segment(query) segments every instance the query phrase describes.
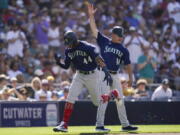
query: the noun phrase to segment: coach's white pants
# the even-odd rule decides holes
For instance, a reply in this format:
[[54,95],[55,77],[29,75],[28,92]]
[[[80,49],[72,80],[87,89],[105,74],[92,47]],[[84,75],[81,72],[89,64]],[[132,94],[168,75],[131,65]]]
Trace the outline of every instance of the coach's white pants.
[[[103,94],[107,93],[106,94],[110,92],[110,89],[117,89],[119,92],[121,100],[117,101],[116,99],[116,103],[118,114],[118,116],[120,120],[122,126],[125,127],[129,125],[129,122],[127,118],[125,106],[124,105],[123,94],[122,90],[121,85],[118,74],[111,74],[113,80],[113,84],[111,88],[109,86],[108,87],[106,82],[101,81],[101,86],[100,84],[101,88],[100,91],[101,95],[103,92]],[[100,104],[97,111],[97,117],[96,126],[104,126],[105,112],[107,107],[107,103],[103,104],[105,103],[100,102]],[[101,79],[103,80],[105,75],[104,74],[101,70],[100,75]]]

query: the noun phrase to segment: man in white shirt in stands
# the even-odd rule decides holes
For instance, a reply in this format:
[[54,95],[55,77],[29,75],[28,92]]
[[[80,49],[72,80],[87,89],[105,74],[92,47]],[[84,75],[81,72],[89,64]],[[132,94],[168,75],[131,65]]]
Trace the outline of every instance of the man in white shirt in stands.
[[167,6],[167,8],[169,15],[170,18],[173,18],[176,24],[180,24],[180,3],[178,1],[174,0],[170,0],[170,1]]
[[51,25],[48,29],[48,33],[49,45],[53,47],[58,48],[60,45],[59,36],[60,38],[60,33],[58,25],[55,21],[51,21]]
[[148,44],[148,43],[145,39],[142,34],[139,34],[142,32],[138,32],[136,28],[132,26],[131,26],[129,30],[130,30],[130,34],[125,37],[124,41],[124,45],[126,46],[129,51],[131,55],[130,54],[130,59],[132,63],[132,64],[136,64],[139,56],[141,56],[143,54],[142,50],[146,44],[147,46]]
[[52,94],[51,91],[48,91],[49,87],[48,80],[44,79],[42,81],[42,89],[38,91],[36,91],[35,95],[35,99],[38,101],[51,101],[52,99],[51,98]]
[[9,56],[13,57],[17,55],[20,57],[23,57],[23,49],[25,44],[29,44],[28,43],[25,36],[24,32],[21,31],[17,24],[17,22],[13,21],[11,23],[11,27],[9,28],[11,28],[7,33],[6,38],[8,45],[7,51]]
[[164,79],[162,82],[162,84],[157,88],[155,90],[152,95],[151,100],[153,101],[159,99],[166,99],[167,97],[167,99],[172,97],[172,91],[169,87],[169,80],[168,79]]

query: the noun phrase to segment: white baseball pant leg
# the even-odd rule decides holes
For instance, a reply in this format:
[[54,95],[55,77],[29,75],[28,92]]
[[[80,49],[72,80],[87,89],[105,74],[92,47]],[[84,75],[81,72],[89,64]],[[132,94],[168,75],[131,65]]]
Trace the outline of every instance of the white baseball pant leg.
[[84,81],[80,73],[76,72],[71,84],[69,91],[69,93],[67,97],[67,102],[73,103],[74,104],[78,97],[78,96],[81,92],[83,88]]
[[[117,89],[119,91],[120,97],[121,98],[118,102],[116,99],[115,103],[116,101],[117,112],[118,110],[118,116],[120,120],[122,126],[125,127],[129,125],[129,122],[127,118],[126,111],[124,103],[122,90],[121,85],[120,83],[118,74],[115,75],[111,74],[112,75],[113,83],[113,84],[111,88],[107,85],[107,83],[103,81],[103,80],[105,76],[103,72],[101,70],[101,77],[100,75],[101,81],[101,95],[104,94],[108,94],[110,91],[110,89]],[[107,103],[104,103],[100,102],[100,104],[98,108],[97,115],[96,126],[104,126],[105,112],[107,107]]]
[[113,82],[112,89],[117,89],[119,92],[120,98],[119,102],[118,100],[115,100],[118,113],[118,116],[120,120],[122,126],[124,127],[129,126],[129,122],[127,118],[127,115],[124,102],[123,94],[121,84],[119,79],[119,75],[118,74],[112,75],[114,74],[111,74],[113,79]]
[[[99,105],[97,111],[96,122],[96,126],[99,127],[104,126],[104,122],[106,109],[108,104],[108,102],[104,103],[103,104],[102,100],[100,100]],[[100,94],[99,98],[101,99],[101,95],[109,93],[110,89],[110,87],[108,86],[106,81],[103,81],[105,76],[104,72],[103,71],[99,71],[99,90]]]
[[99,105],[99,100],[100,102],[99,95],[100,95],[98,89],[98,79],[99,79],[98,75],[99,75],[98,71],[95,70],[95,72],[87,75],[80,73],[77,71],[73,79],[72,83],[70,87],[69,94],[68,93],[67,101],[71,103],[75,103],[75,101],[76,101],[84,86],[87,88],[91,96],[91,99],[94,105],[97,106]]

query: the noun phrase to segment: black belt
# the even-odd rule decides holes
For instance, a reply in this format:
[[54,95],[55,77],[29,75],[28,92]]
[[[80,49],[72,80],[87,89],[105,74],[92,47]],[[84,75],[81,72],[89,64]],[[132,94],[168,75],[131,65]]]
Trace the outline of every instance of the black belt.
[[[117,74],[119,72],[115,71],[109,71],[109,73],[113,74]],[[100,67],[96,68],[101,71],[103,69]]]
[[79,70],[79,73],[81,73],[85,75],[91,74],[96,72],[94,70],[92,71],[85,71]]
[[115,71],[109,71],[109,73],[113,74],[117,74],[119,72]]

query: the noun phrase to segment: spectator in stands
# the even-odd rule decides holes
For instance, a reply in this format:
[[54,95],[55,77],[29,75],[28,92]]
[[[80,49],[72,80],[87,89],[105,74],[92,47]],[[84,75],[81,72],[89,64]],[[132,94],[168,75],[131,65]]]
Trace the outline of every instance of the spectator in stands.
[[153,83],[154,81],[155,71],[156,67],[156,63],[155,58],[154,58],[151,56],[149,56],[149,47],[144,47],[143,51],[144,53],[143,55],[138,58],[138,63],[139,77],[147,80],[148,83]]
[[179,25],[180,23],[180,3],[178,1],[174,0],[170,0],[170,2],[168,4],[167,8],[169,15],[169,17],[174,19],[175,23]]
[[64,95],[63,91],[65,87],[70,87],[70,83],[71,84],[69,81],[62,81],[60,84],[60,90],[58,92],[59,98],[63,97]]
[[38,91],[41,90],[42,86],[40,78],[36,77],[32,79],[31,83],[31,87],[32,87],[34,91]]
[[18,78],[14,77],[10,79],[10,85],[13,87],[11,88],[16,88],[17,86],[17,79]]
[[133,97],[138,99],[143,98],[149,97],[147,90],[146,92],[147,81],[144,79],[139,79],[136,84],[137,88],[135,89],[135,93]]
[[171,30],[170,36],[172,37],[173,35],[174,38],[178,36],[178,28],[173,18],[170,18],[167,23],[168,24],[164,25],[163,30],[163,34],[165,34],[170,27]]
[[31,41],[31,47],[30,45],[29,49],[31,56],[36,56],[40,51],[40,47],[39,49],[37,40],[33,39]]
[[7,71],[9,72],[7,72],[9,77],[11,78],[14,77],[18,77],[16,76],[23,73],[19,70],[19,63],[18,65],[17,61],[12,61],[10,66],[10,70]]
[[67,98],[69,91],[69,86],[65,86],[67,87],[64,87],[63,92],[63,96],[59,98],[61,99],[58,100],[62,101],[65,101]]
[[53,91],[52,94],[51,99],[52,97],[52,101],[58,101],[59,100],[59,96],[57,91]]
[[152,95],[151,99],[152,101],[156,100],[167,99],[172,97],[172,91],[169,87],[169,80],[168,79],[164,79],[162,82],[162,84],[158,87],[156,88]]
[[130,34],[126,36],[124,40],[124,44],[128,49],[131,55],[130,54],[130,59],[133,64],[136,64],[137,62],[138,57],[142,55],[142,50],[145,44],[147,44],[147,42],[142,35],[139,34],[136,28],[132,26],[129,30],[130,30]]
[[127,16],[124,17],[124,20],[128,22],[129,26],[134,26],[132,27],[138,28],[140,24],[140,23],[137,18],[136,19],[133,15],[134,12],[131,10],[130,10],[127,15]]
[[5,45],[4,47],[2,46],[3,47],[2,50],[0,48],[0,74],[6,74],[9,67],[9,65],[8,65],[6,60],[5,60],[7,55],[5,54],[7,54],[5,50],[4,52]]
[[54,91],[55,91],[54,83],[55,79],[53,76],[48,76],[47,78],[49,85],[49,91],[53,92]]
[[48,33],[49,45],[55,49],[59,49],[60,45],[59,36],[60,38],[60,30],[58,25],[56,21],[57,20],[52,20],[51,23],[51,25],[48,29]]
[[23,97],[16,89],[12,88],[5,87],[1,90],[3,91],[0,91],[0,100],[12,101],[16,101],[23,100]]
[[159,59],[160,55],[159,57],[160,53],[159,48],[159,44],[155,38],[151,36],[147,38],[149,39],[148,40],[149,44],[148,42],[149,46],[149,55],[154,57],[155,59],[156,57],[156,61],[159,62]]
[[[1,38],[1,32],[0,35],[0,54],[3,54],[4,48],[5,50],[5,45],[3,40]],[[0,58],[0,60],[1,60],[1,59]]]
[[40,69],[36,69],[34,73],[34,75],[41,79],[45,78],[44,77],[44,74],[42,70]]
[[49,48],[48,47],[48,38],[47,34],[49,26],[49,22],[47,22],[47,19],[46,21],[44,17],[43,19],[42,13],[40,13],[33,19],[35,19],[34,28],[35,35],[36,39],[38,42],[39,46],[45,49]]
[[[34,98],[31,98],[31,96],[30,96],[30,91],[28,91],[28,87],[27,86],[25,86],[19,89],[18,91],[19,91],[20,94],[21,94],[22,98],[21,100],[23,100],[23,101],[35,101],[35,99]],[[35,97],[32,95],[32,97]],[[33,93],[33,94],[35,94]]]
[[42,89],[38,91],[36,91],[35,95],[35,99],[38,101],[51,101],[52,92],[47,90],[49,89],[49,87],[48,80],[44,79],[42,81]]
[[42,70],[44,74],[45,77],[50,76],[52,76],[50,75],[54,76],[54,74],[52,70],[52,62],[49,60],[47,60],[43,62],[43,66],[44,68]]
[[17,78],[17,83],[25,83],[24,75],[23,74],[19,74],[15,77]]
[[126,96],[131,97],[135,94],[135,90],[132,88],[128,88],[128,80],[126,78],[122,77],[120,79],[121,86],[123,91],[123,95]]
[[0,76],[0,90],[1,92],[3,88],[7,86],[8,80],[9,79],[6,75],[2,74]]
[[157,74],[156,75],[156,81],[157,83],[161,83],[164,78],[168,78],[169,74],[169,70],[171,69],[169,69],[167,64],[162,64],[159,66],[159,70]]
[[60,88],[63,89],[65,88],[63,87],[70,86],[70,82],[68,81],[62,81],[60,84]]
[[18,27],[17,22],[15,22],[14,20],[10,22],[11,24],[11,29],[8,31],[6,36],[8,44],[8,55],[10,55],[12,57],[16,56],[16,55],[20,57],[23,57],[23,49],[25,44],[27,44],[27,42],[24,32],[21,31]]
[[69,81],[70,79],[70,75],[69,77],[68,71],[64,70],[62,70],[60,75],[61,77],[61,81]]
[[30,82],[32,79],[34,75],[34,66],[31,64],[30,64],[25,68],[25,72],[23,73],[25,81],[26,82]]
[[176,90],[179,90],[180,88],[180,69],[177,65],[173,65],[171,68],[169,76],[171,78],[169,79],[171,83],[170,87]]

